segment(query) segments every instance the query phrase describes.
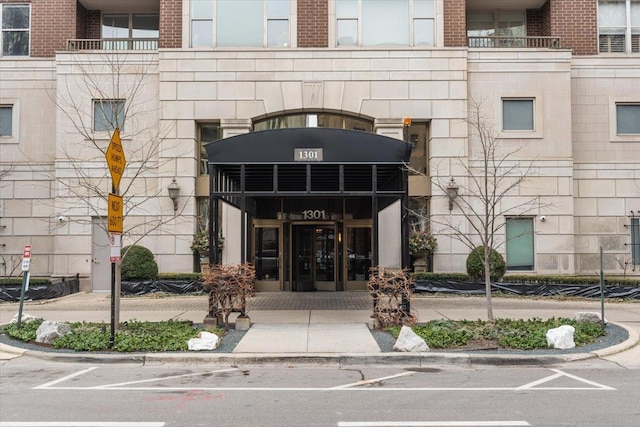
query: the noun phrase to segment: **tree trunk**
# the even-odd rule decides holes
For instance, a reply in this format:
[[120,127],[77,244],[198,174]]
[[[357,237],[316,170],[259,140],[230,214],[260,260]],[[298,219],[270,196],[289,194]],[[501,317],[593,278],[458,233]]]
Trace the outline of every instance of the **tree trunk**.
[[485,283],[485,288],[487,304],[487,319],[489,323],[493,323],[494,321],[492,306],[491,283],[491,273],[490,256],[491,250],[485,247],[484,250],[484,261]]

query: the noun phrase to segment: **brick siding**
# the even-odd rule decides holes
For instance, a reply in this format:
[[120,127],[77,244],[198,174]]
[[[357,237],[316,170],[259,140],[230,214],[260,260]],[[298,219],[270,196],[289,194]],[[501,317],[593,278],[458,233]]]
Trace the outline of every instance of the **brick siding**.
[[541,11],[537,9],[530,9],[526,11],[526,35],[533,37],[538,36],[542,36],[542,32]]
[[160,48],[180,48],[182,45],[182,0],[160,0],[159,23],[159,30],[160,34],[159,45]]
[[444,0],[444,47],[458,47],[467,46],[466,29],[466,0]]
[[298,0],[297,5],[297,43],[298,47],[306,48],[317,47],[328,47],[328,0]]
[[550,35],[561,37],[563,48],[572,48],[575,55],[594,55],[598,53],[597,5],[597,0],[549,0],[550,12],[549,16],[550,26]]
[[87,28],[86,39],[101,39],[101,10],[92,10],[87,12]]
[[76,33],[76,0],[4,0],[0,3],[31,3],[30,57],[53,57],[56,50],[61,50],[66,48],[66,41],[75,37]]

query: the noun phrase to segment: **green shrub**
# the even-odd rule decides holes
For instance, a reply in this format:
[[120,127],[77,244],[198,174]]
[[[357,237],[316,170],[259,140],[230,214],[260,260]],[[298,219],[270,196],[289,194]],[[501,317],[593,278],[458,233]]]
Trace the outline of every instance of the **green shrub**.
[[155,279],[158,275],[158,266],[151,251],[143,246],[135,245],[122,248],[122,253],[125,254],[122,260],[121,269],[121,276],[123,280]]
[[22,341],[27,342],[35,341],[36,337],[37,330],[44,320],[40,318],[30,322],[21,322],[21,326],[19,330],[16,322],[7,324],[2,327],[2,333],[6,334],[10,338]]
[[[485,271],[484,270],[484,246],[480,246],[472,250],[467,259],[466,264],[467,272],[473,280],[484,280]],[[490,256],[490,276],[492,281],[500,280],[504,275],[506,271],[506,264],[504,259],[500,253],[493,249],[492,248]]]

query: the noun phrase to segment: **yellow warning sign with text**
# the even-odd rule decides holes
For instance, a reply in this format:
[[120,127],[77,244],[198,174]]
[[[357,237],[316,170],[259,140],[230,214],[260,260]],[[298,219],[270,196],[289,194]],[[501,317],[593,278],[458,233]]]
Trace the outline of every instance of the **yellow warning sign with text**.
[[115,233],[123,233],[123,207],[122,196],[117,195],[110,193],[108,197],[108,232]]
[[119,129],[117,127],[113,134],[106,152],[105,155],[112,179],[113,188],[117,191],[118,190],[120,181],[123,174],[126,163],[125,156],[121,142]]

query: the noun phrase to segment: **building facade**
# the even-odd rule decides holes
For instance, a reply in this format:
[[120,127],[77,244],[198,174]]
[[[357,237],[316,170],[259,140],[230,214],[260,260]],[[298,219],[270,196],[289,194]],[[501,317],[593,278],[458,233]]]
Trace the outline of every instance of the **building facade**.
[[[91,291],[109,290],[110,261],[107,194],[116,190],[124,202],[123,245],[138,243],[152,250],[162,272],[193,272],[198,260],[191,247],[196,232],[208,229],[223,251],[210,256],[224,263],[251,261],[258,267],[259,290],[364,290],[370,266],[405,267],[413,260],[406,254],[407,229],[430,227],[439,242],[432,263],[435,272],[462,272],[469,250],[461,235],[476,243],[473,212],[483,212],[476,185],[487,160],[476,124],[496,141],[497,174],[507,179],[525,175],[518,185],[502,187],[495,205],[496,238],[510,271],[535,274],[592,274],[599,270],[599,247],[603,248],[606,273],[640,276],[640,0],[526,0],[514,3],[501,0],[145,0],[1,0],[0,67],[0,261],[3,275],[16,275],[24,244],[33,245],[32,274],[63,276],[79,273]],[[113,188],[105,153],[117,126],[127,162],[118,188]],[[392,139],[411,148],[411,154],[396,155]],[[376,136],[363,150],[361,133]],[[457,197],[448,196],[447,187],[456,187]]]

